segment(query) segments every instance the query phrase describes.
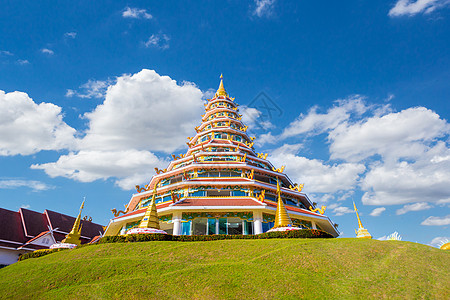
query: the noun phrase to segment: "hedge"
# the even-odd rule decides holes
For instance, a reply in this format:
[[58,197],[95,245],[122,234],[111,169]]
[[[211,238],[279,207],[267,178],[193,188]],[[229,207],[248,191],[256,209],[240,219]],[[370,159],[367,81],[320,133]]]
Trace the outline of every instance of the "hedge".
[[59,248],[55,249],[45,249],[37,250],[33,252],[25,253],[20,255],[18,261],[22,261],[29,258],[34,258],[44,256],[52,253],[57,252],[64,250],[67,250],[64,248]]
[[115,243],[134,242],[157,241],[178,241],[182,242],[201,241],[227,240],[230,239],[260,239],[283,238],[332,238],[332,235],[324,231],[313,229],[309,230],[305,229],[303,230],[295,230],[280,232],[269,232],[256,235],[226,235],[222,234],[218,235],[185,235],[175,236],[167,234],[139,234],[116,236],[106,236],[100,239],[99,243]]

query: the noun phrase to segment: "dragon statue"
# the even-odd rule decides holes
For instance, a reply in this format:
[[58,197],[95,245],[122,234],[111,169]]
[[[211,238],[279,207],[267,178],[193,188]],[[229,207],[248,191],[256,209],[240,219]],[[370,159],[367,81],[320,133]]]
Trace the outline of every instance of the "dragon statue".
[[314,212],[318,211],[322,216],[325,212],[326,208],[327,207],[322,205],[321,208],[319,208],[313,209],[311,206],[309,207],[310,211]]
[[268,155],[268,153],[263,154],[265,153],[257,153],[257,157],[259,158],[266,159]]
[[299,184],[301,185],[295,184],[295,185],[293,188],[292,185],[289,186],[289,190],[290,188],[291,190],[301,192],[304,186],[304,184]]
[[257,197],[257,201],[258,200],[263,203],[265,198],[265,190],[261,190],[261,191],[260,195]]
[[166,169],[159,169],[155,167],[156,168],[154,168],[157,174],[164,173],[168,170]]
[[282,173],[284,171],[285,167],[285,166],[280,167],[282,168],[277,169],[274,167],[272,167],[272,170],[276,172]]
[[117,211],[117,209],[116,208],[112,209],[111,210],[114,216],[114,217],[118,217],[120,214],[121,213],[126,214],[128,211],[127,205],[125,203],[124,207],[125,205],[125,211],[119,210],[121,211]]

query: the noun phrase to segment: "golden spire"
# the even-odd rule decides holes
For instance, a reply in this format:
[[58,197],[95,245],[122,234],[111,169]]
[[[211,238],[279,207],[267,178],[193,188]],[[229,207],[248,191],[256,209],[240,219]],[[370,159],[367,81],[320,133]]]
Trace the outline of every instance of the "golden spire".
[[363,228],[358,212],[358,211],[354,202],[353,201],[354,209],[354,210],[356,213],[357,218],[358,222],[359,228]]
[[83,207],[84,209],[85,198],[84,198],[78,215],[75,221],[71,231],[66,235],[65,239],[62,240],[62,243],[69,243],[79,245],[81,244],[80,238],[81,234],[82,223],[80,226],[81,220],[81,214]]
[[368,230],[363,227],[359,216],[358,211],[354,202],[353,201],[354,208],[354,212],[355,210],[358,221],[358,226],[359,226],[358,230],[355,230],[356,236],[358,238],[367,238],[371,239],[372,237],[368,231]]
[[275,218],[275,220],[273,228],[284,227],[292,226],[292,223],[281,197],[281,192],[278,177],[277,179],[277,190],[278,200]]
[[223,81],[223,77],[222,73],[220,77],[221,79],[220,84],[218,89],[216,93],[215,92],[215,97],[222,96],[228,97],[229,96],[224,88]]
[[139,228],[151,228],[160,229],[159,222],[159,220],[157,212],[155,200],[156,198],[156,192],[157,184],[156,181],[153,190],[153,194],[151,202],[148,208],[147,209],[145,214],[139,226]]

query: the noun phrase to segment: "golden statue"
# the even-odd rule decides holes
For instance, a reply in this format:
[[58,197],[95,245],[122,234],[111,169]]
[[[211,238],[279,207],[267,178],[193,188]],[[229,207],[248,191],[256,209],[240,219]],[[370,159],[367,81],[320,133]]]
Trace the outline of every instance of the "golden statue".
[[257,197],[257,201],[258,200],[263,203],[265,199],[265,190],[261,190],[261,192],[259,196]]
[[289,187],[291,190],[301,192],[304,186],[304,184],[300,184],[302,185],[295,184],[293,188],[291,184]]
[[358,211],[354,202],[353,201],[354,208],[354,212],[355,210],[358,221],[358,226],[359,226],[358,230],[355,230],[356,236],[358,238],[367,238],[371,239],[372,237],[368,231],[368,230],[363,227],[359,216]]
[[313,209],[312,206],[309,207],[310,211],[314,212],[319,211],[319,212],[322,216],[324,214],[326,210],[326,206],[323,206],[322,204],[321,208],[317,208]]
[[282,168],[277,169],[274,167],[272,167],[272,170],[276,172],[282,173],[284,171],[285,167],[285,166],[280,167]]

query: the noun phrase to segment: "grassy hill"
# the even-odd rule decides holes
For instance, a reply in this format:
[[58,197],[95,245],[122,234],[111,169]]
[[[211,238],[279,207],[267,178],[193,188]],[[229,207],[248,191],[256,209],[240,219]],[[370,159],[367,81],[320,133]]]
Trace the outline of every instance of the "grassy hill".
[[284,299],[342,299],[355,298],[450,299],[450,252],[410,242],[345,239],[272,239],[268,240],[226,240],[207,242],[151,242],[95,245],[69,251],[63,251],[38,258],[29,259],[4,268],[0,269],[0,298],[24,299],[28,298],[51,299],[59,298],[76,299],[84,298],[107,299],[121,298],[134,299]]

